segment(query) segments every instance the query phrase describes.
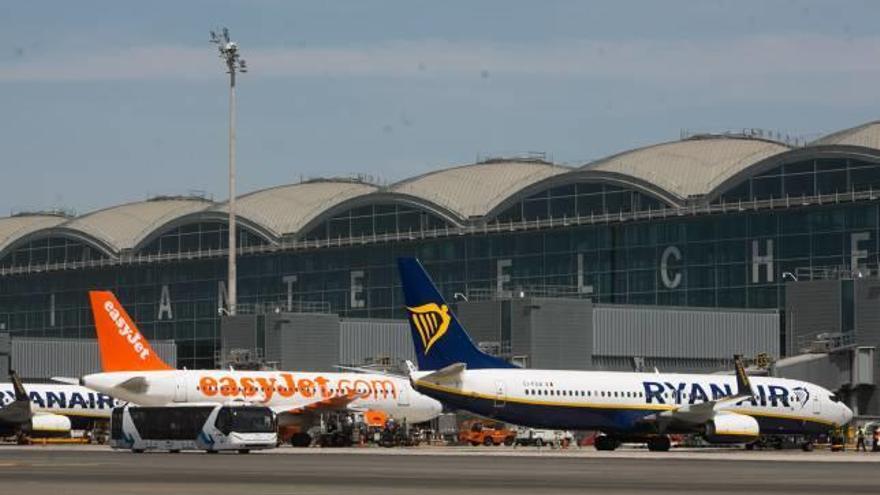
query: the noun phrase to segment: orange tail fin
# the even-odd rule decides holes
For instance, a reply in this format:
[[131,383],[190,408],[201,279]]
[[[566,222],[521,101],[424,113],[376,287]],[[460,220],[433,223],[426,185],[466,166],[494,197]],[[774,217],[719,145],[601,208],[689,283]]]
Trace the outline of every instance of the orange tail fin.
[[112,292],[108,291],[89,291],[103,369],[104,372],[122,371],[134,371],[167,370],[172,368],[163,361],[154,351]]

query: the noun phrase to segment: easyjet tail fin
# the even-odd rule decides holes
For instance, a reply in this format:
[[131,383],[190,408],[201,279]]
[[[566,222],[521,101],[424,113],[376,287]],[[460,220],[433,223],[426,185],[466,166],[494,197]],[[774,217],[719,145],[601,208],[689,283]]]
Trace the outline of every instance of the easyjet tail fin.
[[125,371],[137,371],[165,370],[173,369],[157,355],[112,292],[108,291],[89,291],[102,365],[104,372]]

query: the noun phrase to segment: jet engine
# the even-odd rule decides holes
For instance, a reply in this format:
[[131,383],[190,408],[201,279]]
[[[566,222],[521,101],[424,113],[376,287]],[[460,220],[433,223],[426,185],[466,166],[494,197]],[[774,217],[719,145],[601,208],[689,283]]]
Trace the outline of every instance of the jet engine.
[[722,413],[717,415],[705,425],[704,438],[711,443],[747,443],[753,441],[758,438],[760,431],[758,423],[753,417],[735,413]]
[[31,437],[40,437],[63,436],[68,435],[71,429],[71,422],[69,418],[65,416],[54,414],[40,414],[32,417],[29,425],[22,429]]

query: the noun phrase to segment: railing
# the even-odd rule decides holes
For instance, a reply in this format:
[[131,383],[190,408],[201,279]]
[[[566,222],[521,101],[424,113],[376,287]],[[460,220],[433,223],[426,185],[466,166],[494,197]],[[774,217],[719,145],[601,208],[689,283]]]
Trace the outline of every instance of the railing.
[[287,301],[274,301],[251,303],[238,303],[235,313],[244,315],[265,314],[286,312],[291,313],[315,313],[328,314],[332,313],[330,303],[325,301],[299,301],[293,300],[289,305]]
[[840,333],[822,333],[814,335],[802,336],[797,340],[797,349],[802,353],[826,353],[855,345],[857,342],[857,336],[855,331]]
[[[283,240],[277,244],[241,247],[237,251],[241,256],[268,254],[284,251],[312,250],[324,248],[345,247],[381,243],[402,242],[473,235],[539,230],[571,226],[584,226],[675,218],[816,205],[824,205],[877,200],[880,192],[864,191],[808,196],[695,205],[641,211],[583,215],[569,217],[474,224],[458,227],[445,227],[437,229],[367,235],[345,238],[306,240]],[[209,250],[161,254],[124,254],[116,258],[107,258],[96,260],[0,268],[0,276],[5,276],[63,270],[71,270],[126,265],[181,261],[225,257],[228,249]]]
[[535,286],[517,286],[500,291],[496,288],[481,287],[469,288],[466,295],[468,301],[483,301],[513,299],[532,297],[565,298],[578,299],[592,297],[594,294],[579,291],[577,286],[562,285],[539,285]]

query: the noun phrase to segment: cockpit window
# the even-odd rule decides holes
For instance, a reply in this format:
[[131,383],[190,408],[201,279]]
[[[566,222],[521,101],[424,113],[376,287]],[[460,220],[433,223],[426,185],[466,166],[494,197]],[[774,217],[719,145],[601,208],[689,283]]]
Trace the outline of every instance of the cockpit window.
[[829,396],[829,399],[833,402],[841,402],[840,398],[835,394],[833,394]]

